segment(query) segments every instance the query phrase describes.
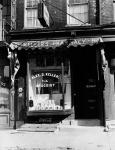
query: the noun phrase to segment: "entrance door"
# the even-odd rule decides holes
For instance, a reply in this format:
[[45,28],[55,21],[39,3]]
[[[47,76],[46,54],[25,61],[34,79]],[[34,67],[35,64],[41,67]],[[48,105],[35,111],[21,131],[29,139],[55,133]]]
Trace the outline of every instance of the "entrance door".
[[72,72],[73,78],[72,80],[73,84],[74,98],[75,114],[76,118],[82,119],[85,118],[85,119],[92,118],[99,118],[98,101],[97,84],[97,75],[96,58],[96,50],[91,47],[87,47],[85,48],[81,48],[78,50],[76,55],[72,56]]

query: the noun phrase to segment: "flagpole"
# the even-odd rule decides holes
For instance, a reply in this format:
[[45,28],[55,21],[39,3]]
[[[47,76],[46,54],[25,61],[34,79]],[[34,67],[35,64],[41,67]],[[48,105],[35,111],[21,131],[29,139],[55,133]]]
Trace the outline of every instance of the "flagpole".
[[19,62],[17,57],[17,53],[15,52],[13,53],[14,57],[13,68],[14,72],[13,77],[14,83],[13,81],[14,85],[13,83],[14,89],[14,127],[12,128],[16,129],[17,128],[16,124],[17,118],[17,87],[18,89],[17,85],[18,87],[17,82],[16,75],[19,69]]
[[12,111],[13,115],[13,118],[14,122],[13,129],[16,129],[16,125],[17,111],[17,85],[18,87],[17,83],[17,79],[15,79],[15,77],[20,67],[20,64],[17,56],[17,52],[15,51],[10,51],[10,49],[15,50],[13,48],[9,47],[7,48],[8,52],[8,58],[10,61],[10,68],[11,82],[11,89],[10,90],[12,91],[13,103],[14,106],[13,107],[11,106],[13,109],[13,113]]
[[[12,78],[13,82],[12,81],[13,85],[12,84],[14,91],[14,124],[13,129],[16,129],[16,87],[15,89],[16,82],[14,74],[13,76],[13,80]],[[14,70],[15,65],[14,67],[15,59],[15,52],[13,52],[13,65],[12,63],[13,67],[13,72]]]
[[15,52],[13,52],[13,60],[12,65],[13,69],[12,76],[12,87],[14,91],[14,124],[13,129],[16,129],[17,128],[16,124],[17,114],[17,82],[16,75],[18,71],[20,66],[19,63],[17,56],[17,53]]
[[[13,108],[13,121],[14,121],[13,125],[13,129],[16,129],[16,115],[15,111],[16,113],[15,104],[16,106],[15,101],[16,96],[15,93],[15,83],[14,70],[15,56],[14,52],[10,52],[9,56],[10,60],[10,64],[11,76],[11,89],[13,96],[12,94],[13,98],[13,102],[12,100],[13,104],[12,102]],[[10,57],[10,55],[11,55],[11,56]]]

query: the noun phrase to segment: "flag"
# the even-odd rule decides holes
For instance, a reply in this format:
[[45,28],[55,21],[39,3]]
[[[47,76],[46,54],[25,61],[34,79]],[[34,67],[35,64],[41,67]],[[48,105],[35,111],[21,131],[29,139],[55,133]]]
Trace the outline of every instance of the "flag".
[[13,71],[11,74],[11,79],[12,83],[10,84],[14,85],[15,77],[20,67],[20,64],[16,53],[15,52],[14,56],[13,60],[14,59],[13,63],[15,64],[11,64],[14,66]]
[[104,49],[101,49],[101,53],[102,63],[102,67],[103,71],[105,71],[107,67],[108,63],[105,56],[105,52]]

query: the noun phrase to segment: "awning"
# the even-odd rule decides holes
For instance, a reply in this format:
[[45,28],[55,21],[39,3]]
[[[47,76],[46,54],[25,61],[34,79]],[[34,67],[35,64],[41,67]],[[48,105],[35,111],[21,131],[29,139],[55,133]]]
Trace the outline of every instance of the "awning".
[[47,49],[51,48],[54,49],[58,47],[65,46],[68,48],[72,46],[74,47],[81,46],[83,47],[87,45],[93,46],[91,45],[97,44],[103,41],[102,40],[100,37],[96,37],[94,38],[84,38],[68,39],[61,39],[45,40],[38,40],[32,41],[34,40],[30,41],[13,41],[10,45],[10,47],[12,50],[17,49],[19,50],[24,49],[26,50],[31,49],[33,50],[37,48],[40,49],[44,48]]

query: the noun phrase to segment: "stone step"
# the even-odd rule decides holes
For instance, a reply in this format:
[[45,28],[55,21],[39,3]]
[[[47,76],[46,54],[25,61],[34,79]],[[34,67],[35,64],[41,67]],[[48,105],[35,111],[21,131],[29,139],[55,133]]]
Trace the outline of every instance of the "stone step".
[[111,129],[115,129],[115,120],[109,120],[111,121],[106,121],[106,128]]
[[76,120],[63,120],[61,123],[61,125],[69,125],[72,126],[70,125],[81,126],[100,126],[100,120],[96,119],[78,119]]
[[17,131],[22,131],[35,132],[54,132],[57,128],[58,124],[38,124],[31,123],[27,124],[24,124],[17,129]]
[[26,123],[20,126],[17,130],[18,131],[26,131],[35,132],[33,131],[38,132],[53,132],[61,128],[66,127],[66,128],[71,127],[86,126],[100,126],[100,120],[96,119],[80,119],[82,120],[78,119],[80,120],[63,120],[62,122],[56,123],[45,124],[44,122],[44,124],[30,123]]

